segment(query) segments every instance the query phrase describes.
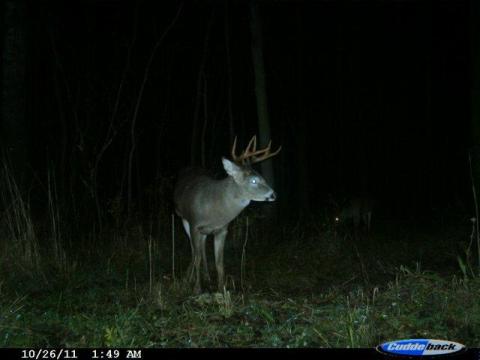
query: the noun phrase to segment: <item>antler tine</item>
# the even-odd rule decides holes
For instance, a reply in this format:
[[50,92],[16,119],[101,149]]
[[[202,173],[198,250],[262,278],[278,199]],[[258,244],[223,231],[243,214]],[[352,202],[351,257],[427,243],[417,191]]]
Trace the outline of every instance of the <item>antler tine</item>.
[[251,164],[263,161],[278,154],[281,151],[282,147],[283,146],[279,146],[279,147],[275,152],[271,153],[270,152],[271,145],[271,141],[270,139],[269,145],[264,149],[257,152],[258,153],[263,154],[260,156],[252,156],[252,161],[250,162]]
[[266,148],[257,150],[257,138],[255,134],[250,140],[247,146],[243,152],[238,156],[236,154],[236,142],[237,138],[235,137],[231,152],[232,158],[237,164],[241,164],[243,165],[256,163],[267,159],[278,154],[281,149],[281,145],[274,153],[270,153],[271,145],[271,140]]
[[231,152],[232,159],[234,162],[238,162],[239,160],[239,159],[236,154],[236,145],[237,137],[235,136]]
[[[246,158],[249,157],[251,153],[256,151],[256,135],[254,135],[250,140],[243,154],[244,154]],[[252,150],[250,149],[252,146],[253,144],[253,148]]]
[[[252,152],[254,153],[256,150],[256,135],[254,135],[250,140],[247,146],[243,152],[238,156],[232,152],[232,157],[236,163],[244,165],[248,163],[248,158],[251,157]],[[235,136],[234,146],[236,146],[236,138]]]
[[239,155],[236,154],[236,152],[237,136],[235,136],[231,152],[232,160],[236,163],[242,165],[244,165],[246,162],[250,152],[250,147],[252,147],[252,143],[254,148],[256,147],[256,141],[255,136],[251,138],[246,149]]

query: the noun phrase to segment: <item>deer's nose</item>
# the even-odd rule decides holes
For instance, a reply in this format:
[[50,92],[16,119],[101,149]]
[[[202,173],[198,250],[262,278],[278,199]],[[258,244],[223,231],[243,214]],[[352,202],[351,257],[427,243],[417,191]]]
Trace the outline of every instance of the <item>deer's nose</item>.
[[276,199],[276,195],[275,191],[272,191],[269,195],[266,200],[269,201],[275,201]]

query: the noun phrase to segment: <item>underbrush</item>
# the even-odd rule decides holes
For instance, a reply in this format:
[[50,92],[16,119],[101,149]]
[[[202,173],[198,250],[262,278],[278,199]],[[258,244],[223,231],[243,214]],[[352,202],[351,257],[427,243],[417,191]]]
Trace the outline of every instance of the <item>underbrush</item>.
[[[294,226],[270,231],[250,231],[250,240],[245,245],[245,234],[238,235],[241,246],[235,246],[233,239],[226,253],[228,288],[224,293],[207,293],[194,297],[184,275],[190,261],[189,246],[183,235],[178,235],[175,256],[175,274],[172,265],[172,243],[138,229],[115,236],[117,243],[95,251],[78,251],[71,255],[75,260],[74,270],[62,273],[45,258],[41,259],[42,268],[37,272],[23,272],[21,267],[12,265],[12,254],[2,256],[2,268],[0,286],[0,347],[64,347],[342,347],[371,347],[388,340],[406,338],[443,338],[474,346],[480,344],[480,281],[478,277],[465,277],[460,270],[445,271],[451,266],[454,270],[455,256],[445,252],[442,260],[418,262],[435,241],[437,251],[445,246],[435,235],[429,244],[426,234],[410,239],[376,234],[370,239],[355,240],[333,234],[329,229],[306,224],[300,234]],[[244,226],[240,218],[235,226]]]
[[[406,338],[442,338],[474,346],[480,345],[480,283],[470,251],[468,229],[457,225],[419,229],[397,222],[380,222],[370,236],[353,237],[349,232],[336,232],[324,219],[312,217],[296,223],[269,221],[259,216],[258,208],[248,209],[231,224],[226,246],[227,289],[222,293],[207,292],[198,296],[192,296],[192,285],[185,280],[190,258],[190,246],[178,222],[164,206],[158,216],[143,221],[141,213],[126,221],[118,207],[110,204],[111,223],[105,221],[101,230],[92,227],[80,232],[73,230],[82,228],[58,203],[54,184],[47,183],[48,205],[41,217],[33,216],[28,202],[5,168],[0,177],[1,210],[0,229],[0,347],[364,347],[371,347],[388,340]],[[213,245],[209,242],[207,255],[213,275]]]

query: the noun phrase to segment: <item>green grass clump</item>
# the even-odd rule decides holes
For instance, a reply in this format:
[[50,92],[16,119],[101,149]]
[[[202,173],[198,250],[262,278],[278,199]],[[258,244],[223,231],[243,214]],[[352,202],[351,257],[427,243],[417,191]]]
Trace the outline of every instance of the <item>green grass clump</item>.
[[21,284],[3,283],[0,289],[0,347],[66,346],[79,347],[272,347],[371,347],[388,340],[414,337],[450,339],[472,346],[480,344],[480,280],[441,276],[431,271],[411,270],[401,266],[391,280],[371,286],[355,281],[342,288],[333,283],[328,287],[304,289],[296,294],[299,285],[294,282],[295,277],[291,274],[292,288],[288,288],[288,280],[283,280],[278,288],[266,288],[254,283],[248,293],[230,291],[192,296],[188,285],[167,277],[157,281],[153,289],[149,288],[148,281],[138,282],[135,288],[128,287],[112,271],[109,275],[85,269],[66,282],[49,281],[42,290],[22,292]]

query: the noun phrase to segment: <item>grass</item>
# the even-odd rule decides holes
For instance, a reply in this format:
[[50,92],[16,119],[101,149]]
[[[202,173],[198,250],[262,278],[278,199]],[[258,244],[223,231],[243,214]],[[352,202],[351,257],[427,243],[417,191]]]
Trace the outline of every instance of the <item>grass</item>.
[[370,347],[387,340],[413,337],[453,339],[474,346],[480,342],[480,325],[478,297],[480,288],[478,279],[466,281],[453,279],[449,281],[433,274],[418,272],[400,272],[394,281],[387,283],[384,289],[375,288],[368,292],[359,287],[346,293],[338,293],[334,288],[329,292],[307,296],[285,296],[271,290],[248,294],[204,294],[194,298],[178,289],[166,286],[162,291],[139,297],[105,279],[105,285],[84,289],[66,288],[46,291],[42,294],[16,295],[2,291],[0,335],[2,346],[39,346],[192,347]]
[[[405,223],[378,221],[372,236],[354,240],[348,231],[337,233],[316,218],[297,223],[273,226],[255,217],[258,209],[249,210],[232,224],[226,246],[227,290],[223,293],[206,292],[198,296],[192,296],[192,285],[184,281],[190,258],[190,248],[178,221],[175,226],[175,273],[172,273],[172,247],[170,214],[163,209],[156,232],[154,226],[133,220],[126,224],[117,213],[100,233],[74,233],[55,197],[50,195],[46,220],[34,221],[29,206],[7,174],[2,184],[2,212],[0,227],[0,347],[358,347],[372,347],[389,340],[405,338],[442,338],[474,346],[480,345],[480,282],[469,246],[470,229],[462,225],[440,225],[418,228]],[[213,262],[213,247],[210,241],[208,258]],[[213,276],[215,267],[210,263]]]
[[[59,272],[51,262],[41,259],[43,271],[34,274],[4,263],[0,286],[0,347],[49,346],[100,347],[371,347],[388,340],[413,337],[450,339],[472,346],[480,345],[480,278],[466,277],[455,267],[456,255],[445,251],[452,240],[433,237],[431,241],[421,233],[407,241],[400,233],[393,238],[381,233],[361,244],[346,237],[338,237],[311,224],[304,228],[301,237],[296,230],[281,229],[260,241],[260,231],[252,236],[245,266],[247,287],[240,291],[240,254],[233,244],[227,249],[227,270],[230,275],[229,290],[223,293],[205,293],[197,297],[191,294],[191,286],[183,282],[179,273],[173,280],[169,265],[170,245],[168,241],[153,250],[138,228],[130,234],[134,239],[120,241],[115,251],[98,249],[97,255],[85,258],[77,251],[74,271]],[[189,244],[178,244],[177,255],[178,268],[186,269],[189,261]],[[423,270],[420,264],[431,267],[431,270]]]

